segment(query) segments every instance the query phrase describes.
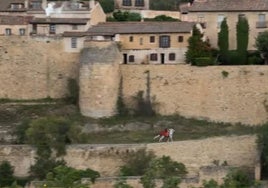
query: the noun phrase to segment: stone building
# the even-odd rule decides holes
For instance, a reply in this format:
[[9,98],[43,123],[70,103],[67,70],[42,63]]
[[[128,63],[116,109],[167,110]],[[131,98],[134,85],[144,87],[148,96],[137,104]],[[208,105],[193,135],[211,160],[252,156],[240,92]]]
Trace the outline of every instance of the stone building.
[[217,47],[217,35],[220,30],[220,25],[224,18],[227,18],[227,22],[229,29],[229,49],[236,49],[236,26],[239,17],[243,17],[247,18],[249,25],[249,39],[248,50],[254,50],[255,39],[259,33],[265,31],[268,25],[267,24],[268,4],[266,0],[241,0],[237,1],[229,0],[194,0],[192,4],[182,5],[180,10],[181,14],[181,20],[186,21],[195,21],[200,23],[204,26],[204,30],[206,35],[209,39],[213,47]]

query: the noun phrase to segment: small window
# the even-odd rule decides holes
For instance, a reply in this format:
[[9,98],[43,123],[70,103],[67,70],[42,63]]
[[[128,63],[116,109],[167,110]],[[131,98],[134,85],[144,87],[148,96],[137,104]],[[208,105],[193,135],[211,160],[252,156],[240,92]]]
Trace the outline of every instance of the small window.
[[132,4],[131,0],[123,0],[123,6],[131,6]]
[[175,61],[176,56],[175,53],[170,53],[169,56],[169,60],[171,61]]
[[143,38],[140,38],[140,45],[143,45]]
[[50,24],[49,27],[49,34],[55,34],[56,32],[56,28],[55,24]]
[[155,41],[155,36],[150,36],[150,43],[154,43]]
[[178,36],[178,42],[183,42],[183,36]]
[[12,34],[12,30],[10,28],[6,28],[5,31],[6,36],[7,35],[11,35]]
[[165,36],[160,36],[160,48],[169,48],[170,46],[170,36],[164,35]]
[[144,6],[144,0],[135,0],[135,6]]
[[24,28],[20,28],[19,30],[19,34],[22,36],[25,35],[26,31],[25,33],[26,30]]
[[150,60],[153,61],[157,61],[158,58],[157,53],[153,53],[151,54],[150,55]]
[[130,55],[129,58],[129,62],[135,62],[135,60],[134,55]]
[[133,42],[133,36],[130,36],[129,38],[129,42]]
[[31,3],[31,8],[36,9],[40,9],[41,7],[41,2],[38,2],[36,1]]
[[77,48],[77,38],[71,38],[71,48]]
[[78,26],[76,25],[72,25],[72,30],[77,30],[78,28]]

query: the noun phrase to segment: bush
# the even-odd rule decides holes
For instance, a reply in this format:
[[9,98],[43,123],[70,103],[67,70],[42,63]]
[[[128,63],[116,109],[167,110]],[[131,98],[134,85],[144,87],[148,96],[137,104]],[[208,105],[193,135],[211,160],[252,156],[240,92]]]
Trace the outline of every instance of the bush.
[[197,57],[199,58],[195,58],[194,63],[193,61],[192,65],[201,66],[206,66],[213,65],[213,61],[211,57]]
[[10,186],[15,180],[15,178],[13,176],[14,171],[14,167],[12,166],[11,165],[8,161],[3,161],[0,165],[0,187]]
[[146,152],[146,150],[145,149],[141,149],[135,152],[130,152],[127,156],[125,160],[126,165],[121,166],[120,168],[120,172],[121,176],[139,176],[144,175],[145,172],[149,166],[150,161],[155,158],[155,155],[151,152]]

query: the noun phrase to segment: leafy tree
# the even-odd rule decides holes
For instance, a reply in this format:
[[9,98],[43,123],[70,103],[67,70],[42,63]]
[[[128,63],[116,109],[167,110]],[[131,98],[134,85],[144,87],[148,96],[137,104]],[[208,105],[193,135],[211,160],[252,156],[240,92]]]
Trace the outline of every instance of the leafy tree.
[[266,124],[261,127],[261,131],[259,132],[257,141],[259,149],[261,153],[261,158],[262,172],[262,176],[267,177],[268,177],[268,124]]
[[28,128],[26,132],[28,143],[36,147],[37,149],[37,154],[40,156],[44,156],[49,157],[51,153],[51,149],[55,149],[57,153],[58,156],[65,154],[65,145],[69,143],[70,141],[69,137],[68,136],[68,132],[70,128],[70,122],[67,121],[61,118],[56,118],[48,117],[46,118],[42,118],[35,120],[30,123],[30,127]]
[[203,36],[200,31],[195,25],[193,28],[193,33],[191,37],[188,40],[189,46],[188,44],[188,49],[186,53],[186,62],[188,63],[192,63],[190,64],[195,65],[195,59],[199,57],[210,57],[211,55],[211,47],[208,41],[204,41],[202,40]]
[[123,178],[118,179],[117,182],[112,186],[115,188],[134,188],[128,184],[127,183],[125,179]]
[[153,18],[145,18],[144,21],[180,21],[177,19],[169,16],[163,15],[159,15]]
[[58,187],[71,187],[87,188],[88,186],[89,185],[84,185],[81,183],[81,179],[84,178],[90,178],[93,183],[95,182],[96,178],[100,177],[100,175],[98,172],[91,169],[82,170],[78,170],[71,167],[68,167],[64,165],[60,165],[56,167],[55,167],[52,172],[49,172],[46,177],[46,181],[47,181],[49,186]]
[[98,1],[103,9],[104,12],[106,13],[110,13],[114,11],[114,0],[98,0]]
[[247,60],[247,52],[249,33],[249,26],[248,22],[246,18],[241,16],[238,21],[237,24],[236,28],[237,46],[237,52],[239,53],[240,59],[239,65],[240,64],[245,64]]
[[229,32],[227,23],[227,19],[225,18],[221,23],[221,28],[219,33],[218,34],[218,45],[220,52],[222,58],[221,59],[222,61],[226,61],[225,58],[226,60],[227,53],[229,49]]
[[146,152],[146,150],[145,149],[141,149],[135,152],[130,152],[127,156],[125,160],[125,164],[127,164],[120,167],[120,174],[123,176],[139,176],[144,175],[145,171],[148,169],[150,161],[155,158],[155,155],[151,152]]
[[176,162],[177,161],[172,161],[169,156],[164,156],[161,158],[157,158],[151,161],[149,167],[141,178],[141,183],[143,184],[144,188],[154,188],[156,184],[154,179],[161,179],[163,180],[163,184],[162,188],[177,188],[179,183],[180,183],[182,177],[184,177],[187,173],[186,169],[184,165],[184,164]]
[[261,33],[260,32],[256,39],[255,44],[255,46],[260,53],[263,58],[264,58],[265,62],[265,64],[268,64],[268,31],[265,31]]
[[15,180],[15,178],[13,176],[14,171],[14,167],[12,166],[11,165],[8,161],[3,161],[2,163],[1,161],[0,168],[0,187],[10,186]]

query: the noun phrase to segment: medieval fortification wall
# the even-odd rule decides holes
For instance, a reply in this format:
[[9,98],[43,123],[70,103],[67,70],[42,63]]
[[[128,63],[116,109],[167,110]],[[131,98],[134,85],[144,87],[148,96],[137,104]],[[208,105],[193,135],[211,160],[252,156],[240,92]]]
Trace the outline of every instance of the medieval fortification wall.
[[[81,169],[91,168],[100,172],[101,176],[117,176],[119,172],[119,167],[124,164],[124,158],[132,151],[136,151],[139,149],[144,148],[148,151],[152,151],[159,157],[164,156],[170,156],[173,160],[184,163],[190,174],[200,176],[202,171],[204,172],[204,167],[211,167],[217,165],[221,166],[224,163],[232,167],[245,167],[254,173],[254,168],[258,174],[259,156],[255,136],[232,136],[230,137],[219,137],[197,140],[162,143],[136,144],[129,144],[89,145],[72,145],[67,148],[67,154],[64,158],[69,166]],[[34,164],[35,150],[29,146],[17,145],[0,145],[0,160],[9,160],[15,168],[15,175],[20,176],[27,176],[30,165]],[[209,179],[218,174],[212,173],[207,176]],[[206,177],[205,173],[202,177]]]
[[95,42],[87,45],[81,53],[65,53],[62,39],[55,39],[41,38],[33,39],[25,37],[9,37],[1,36],[0,41],[0,98],[21,99],[37,99],[49,97],[56,98],[64,97],[68,93],[67,82],[68,78],[76,78],[80,85],[80,108],[83,115],[95,117],[111,116],[116,113],[116,102],[119,91],[128,105],[133,106],[133,99],[139,91],[144,91],[144,95],[148,95],[148,91],[157,112],[164,115],[179,114],[183,116],[206,119],[213,121],[249,124],[254,125],[265,123],[268,117],[268,66],[222,66],[194,67],[187,65],[121,65],[122,57],[118,51],[116,45],[108,42]]
[[26,36],[0,36],[0,43],[0,98],[19,99],[37,99],[49,97],[54,98],[59,98],[64,97],[67,93],[67,80],[70,78],[77,78],[78,74],[78,70],[79,54],[73,53],[67,53],[63,52],[63,45],[61,40],[45,38],[33,39]]

